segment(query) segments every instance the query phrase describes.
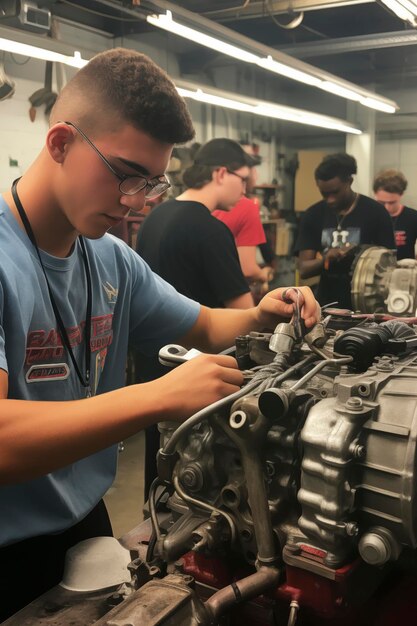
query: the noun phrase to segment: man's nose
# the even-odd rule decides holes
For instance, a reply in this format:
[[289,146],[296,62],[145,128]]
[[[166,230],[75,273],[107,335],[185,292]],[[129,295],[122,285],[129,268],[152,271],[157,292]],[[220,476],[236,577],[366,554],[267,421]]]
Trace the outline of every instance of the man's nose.
[[140,211],[144,208],[146,201],[145,194],[145,190],[142,190],[132,195],[122,195],[120,199],[120,204],[134,211]]

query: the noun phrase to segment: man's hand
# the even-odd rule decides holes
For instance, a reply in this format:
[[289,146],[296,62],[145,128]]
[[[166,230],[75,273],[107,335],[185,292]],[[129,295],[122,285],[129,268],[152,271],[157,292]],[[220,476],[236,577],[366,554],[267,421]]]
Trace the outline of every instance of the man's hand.
[[345,252],[343,248],[342,248],[336,247],[338,248],[330,248],[327,252],[324,257],[324,262],[328,264],[331,264],[340,260],[344,256]]
[[176,420],[183,420],[203,408],[239,390],[243,383],[243,374],[238,368],[236,360],[232,356],[203,354],[181,365],[162,377],[148,384],[157,387],[157,396],[163,403],[167,402],[169,418]]
[[264,283],[268,283],[272,281],[274,277],[274,272],[272,268],[268,266],[266,266],[261,269],[259,276],[259,282]]
[[301,315],[307,328],[314,326],[320,319],[320,306],[309,287],[301,287],[295,288],[290,287],[286,288],[281,288],[271,291],[263,298],[257,307],[259,325],[265,328],[274,328],[280,320],[280,318],[290,318],[293,313],[293,305],[283,301],[283,293],[286,292],[285,296],[295,302],[297,295],[296,288],[301,292],[300,296]]

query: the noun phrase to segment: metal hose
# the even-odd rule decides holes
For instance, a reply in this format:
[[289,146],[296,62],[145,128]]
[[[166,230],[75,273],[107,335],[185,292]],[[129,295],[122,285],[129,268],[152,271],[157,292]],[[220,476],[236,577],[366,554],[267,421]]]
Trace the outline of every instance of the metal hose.
[[230,585],[216,592],[205,602],[205,606],[210,616],[212,624],[217,624],[220,617],[234,606],[240,603],[261,595],[278,584],[280,572],[279,568],[262,566],[257,572],[241,580],[234,582]]

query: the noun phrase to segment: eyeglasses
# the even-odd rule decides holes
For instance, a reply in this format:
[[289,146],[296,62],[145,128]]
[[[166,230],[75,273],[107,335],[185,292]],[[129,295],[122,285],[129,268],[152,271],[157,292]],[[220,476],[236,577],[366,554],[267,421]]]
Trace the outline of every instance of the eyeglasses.
[[246,186],[248,182],[248,177],[244,177],[240,175],[236,172],[230,170],[226,168],[226,170],[228,173],[237,177],[241,180],[243,185]]
[[106,158],[80,128],[71,122],[67,121],[64,123],[74,128],[93,149],[116,178],[120,181],[119,186],[120,192],[125,195],[132,196],[146,188],[145,197],[148,199],[155,198],[163,193],[172,186],[165,174],[151,179],[138,175],[126,175],[117,172]]

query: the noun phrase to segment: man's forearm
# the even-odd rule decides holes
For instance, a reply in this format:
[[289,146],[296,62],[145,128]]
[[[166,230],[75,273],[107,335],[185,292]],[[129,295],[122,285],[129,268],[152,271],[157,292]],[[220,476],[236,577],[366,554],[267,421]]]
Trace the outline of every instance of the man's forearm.
[[304,279],[313,277],[318,276],[322,273],[323,267],[323,259],[313,259],[311,260],[307,260],[300,262],[299,267],[300,277]]
[[9,484],[36,477],[67,465],[130,436],[139,430],[157,421],[161,414],[166,413],[166,419],[170,418],[168,405],[164,406],[160,397],[156,403],[154,393],[151,393],[151,382],[140,386],[136,385],[92,398],[65,402],[48,402],[4,399],[0,401],[0,445],[2,452],[0,456],[0,484]]
[[261,325],[258,319],[258,309],[255,307],[243,310],[235,309],[210,309],[206,307],[202,307],[201,315],[197,323],[192,332],[182,339],[182,343],[188,347],[196,347],[201,350],[211,352],[219,352],[233,345],[237,336],[251,331],[262,330]]

